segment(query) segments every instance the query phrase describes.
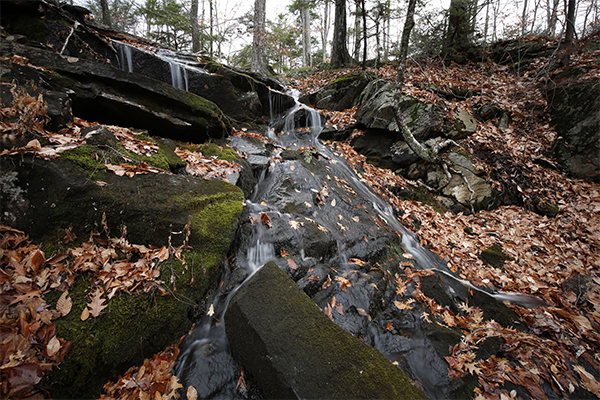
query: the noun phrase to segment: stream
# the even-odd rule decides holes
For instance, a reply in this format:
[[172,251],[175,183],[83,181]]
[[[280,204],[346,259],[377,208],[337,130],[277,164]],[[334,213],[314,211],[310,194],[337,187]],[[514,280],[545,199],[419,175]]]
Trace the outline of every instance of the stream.
[[[399,291],[407,265],[413,270],[434,270],[434,275],[421,278],[423,292],[448,309],[458,313],[457,306],[479,293],[479,302],[491,303],[492,314],[503,307],[510,312],[500,301],[507,300],[536,305],[536,298],[504,293],[494,293],[474,286],[452,273],[438,256],[419,245],[418,240],[395,217],[402,210],[395,210],[365,184],[363,178],[333,148],[318,139],[323,125],[322,117],[317,111],[298,102],[296,93],[294,106],[281,118],[273,117],[267,132],[262,132],[268,143],[244,135],[230,138],[232,147],[247,154],[258,181],[251,195],[246,200],[229,260],[225,263],[219,287],[207,299],[206,312],[180,346],[181,352],[174,371],[185,387],[194,386],[200,398],[223,399],[262,398],[260,390],[232,356],[225,330],[225,314],[230,299],[238,288],[268,261],[274,261],[339,326],[381,352],[400,368],[432,398],[458,398],[464,379],[449,379],[444,357],[461,336],[460,331],[440,327],[423,320],[429,309],[409,296],[417,283],[408,281],[405,289]],[[160,54],[169,62],[172,85],[187,90],[189,66],[167,54]],[[131,54],[128,46],[121,46],[121,68],[131,70]],[[278,101],[272,100],[271,107],[278,107]],[[398,308],[399,301],[407,306]]]

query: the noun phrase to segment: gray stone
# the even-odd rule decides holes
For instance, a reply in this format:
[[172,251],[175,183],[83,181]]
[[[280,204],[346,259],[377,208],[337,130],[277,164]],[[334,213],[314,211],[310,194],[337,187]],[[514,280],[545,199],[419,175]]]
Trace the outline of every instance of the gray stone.
[[273,262],[269,262],[248,280],[233,297],[225,316],[226,331],[234,354],[239,357],[249,372],[257,381],[267,398],[319,398],[328,399],[367,398],[371,399],[392,398],[426,398],[425,394],[411,383],[407,376],[381,353],[368,346],[329,320],[308,296]]
[[[370,129],[380,129],[395,132],[399,131],[393,114],[394,84],[384,80],[376,80],[368,84],[360,98],[360,105],[355,116],[358,124]],[[444,105],[424,103],[410,96],[401,96],[399,107],[403,114],[406,123],[416,138],[421,140],[437,136],[449,130],[444,120],[446,112]]]
[[568,169],[570,173],[576,177],[593,180],[600,181],[600,83],[594,82],[568,82],[557,85],[546,93],[548,99],[550,115],[556,130],[559,135],[553,144],[552,151],[557,160]]

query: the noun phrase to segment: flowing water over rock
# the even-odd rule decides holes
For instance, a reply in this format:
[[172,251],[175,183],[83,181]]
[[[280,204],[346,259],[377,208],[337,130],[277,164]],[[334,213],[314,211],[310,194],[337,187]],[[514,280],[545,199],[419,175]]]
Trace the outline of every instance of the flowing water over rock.
[[[220,290],[210,300],[208,313],[183,343],[177,374],[186,386],[193,385],[201,397],[232,398],[243,395],[236,391],[240,368],[229,353],[223,318],[229,299],[242,282],[271,259],[293,279],[335,323],[384,354],[422,387],[428,396],[435,398],[465,397],[476,383],[476,378],[449,379],[445,357],[449,354],[449,347],[459,342],[462,332],[427,322],[428,308],[410,296],[417,289],[455,313],[459,303],[477,302],[485,314],[503,324],[518,324],[518,316],[497,300],[517,299],[507,294],[491,294],[480,288],[470,292],[470,285],[452,273],[438,256],[423,248],[396,218],[395,211],[362,182],[362,177],[329,147],[317,140],[321,129],[321,116],[314,110],[297,102],[283,120],[275,123],[268,133],[272,150],[268,170],[262,171],[261,178],[245,206],[231,258],[225,270]],[[432,271],[410,279],[412,272],[425,269]],[[242,151],[244,139],[237,138],[233,143]],[[491,353],[499,349],[489,348]]]

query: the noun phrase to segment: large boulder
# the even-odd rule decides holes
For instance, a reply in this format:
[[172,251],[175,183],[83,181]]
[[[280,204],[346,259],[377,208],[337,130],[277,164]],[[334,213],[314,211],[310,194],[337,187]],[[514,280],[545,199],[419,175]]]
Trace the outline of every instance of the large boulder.
[[227,334],[233,351],[241,360],[249,372],[258,381],[267,398],[321,398],[325,399],[372,398],[416,399],[426,397],[422,390],[413,385],[405,374],[382,354],[345,331],[327,318],[309,297],[273,262],[269,262],[247,281],[232,298],[225,316]]
[[[360,105],[355,115],[358,126],[368,129],[380,129],[395,133],[399,132],[393,113],[394,89],[394,83],[381,79],[370,82],[360,97]],[[443,135],[451,130],[445,119],[447,111],[443,104],[434,104],[424,103],[412,97],[403,95],[400,99],[399,107],[403,114],[406,123],[416,138],[421,140]]]
[[355,73],[351,73],[342,76],[334,80],[317,91],[311,94],[301,97],[300,101],[306,104],[322,109],[341,111],[352,108],[357,105],[361,94],[368,84],[373,78],[367,74]]
[[[204,180],[190,176],[167,173],[118,176],[107,169],[104,163],[118,164],[122,156],[140,158],[164,172],[181,167],[169,141],[157,140],[159,152],[151,156],[131,155],[104,127],[94,127],[86,136],[87,144],[62,152],[60,158],[47,160],[16,156],[0,156],[0,168],[3,173],[2,211],[3,221],[28,233],[33,242],[43,243],[46,254],[55,254],[70,246],[62,242],[66,231],[78,238],[76,244],[91,237],[99,238],[101,243],[110,237],[123,236],[129,243],[151,247],[190,245],[192,249],[182,253],[188,262],[184,265],[173,257],[160,264],[160,275],[156,279],[155,290],[148,292],[119,292],[106,303],[108,307],[100,316],[83,321],[79,318],[87,304],[87,298],[98,283],[95,277],[85,271],[76,276],[69,290],[73,305],[70,314],[54,320],[57,336],[73,343],[72,349],[58,369],[53,369],[46,383],[56,398],[93,398],[99,395],[103,384],[177,341],[187,332],[195,321],[207,290],[214,285],[235,234],[244,196],[239,188],[221,180]],[[62,292],[52,290],[43,297],[50,307],[55,307]],[[186,227],[189,223],[190,230],[186,240]]]
[[[127,80],[143,82],[142,75],[193,93],[216,104],[227,115],[235,120],[262,123],[266,116],[281,113],[294,104],[293,99],[284,93],[281,85],[273,79],[262,77],[252,73],[224,66],[209,59],[163,49],[147,40],[115,30],[84,17],[90,12],[82,7],[60,4],[56,1],[8,1],[3,9],[2,25],[12,41],[18,41],[33,47],[42,48],[50,52],[59,52],[66,57],[81,59],[118,68],[131,75]],[[122,108],[131,113],[130,97],[122,96],[127,100],[115,105],[112,112],[118,112]],[[84,69],[91,74],[99,75],[86,64]],[[149,107],[153,111],[161,110],[161,106]],[[169,115],[171,110],[167,109],[164,114]],[[133,114],[140,111],[133,110]]]
[[[31,65],[23,65],[7,60],[1,60],[0,79],[11,80],[16,76],[21,80],[38,82],[42,88],[68,94],[71,101],[74,114],[81,118],[117,125],[146,129],[153,135],[168,137],[184,141],[203,142],[211,138],[224,138],[232,128],[229,121],[215,104],[194,94],[176,89],[172,86],[141,75],[131,74],[104,64],[82,59],[62,57],[56,53],[10,42],[0,41],[0,47],[4,54],[25,57]],[[44,67],[40,69],[33,66]]]
[[[575,81],[567,79],[552,87],[546,94],[550,116],[558,135],[551,149],[553,156],[574,176],[580,178],[600,181],[600,83],[593,81]],[[562,75],[569,75],[567,71]]]

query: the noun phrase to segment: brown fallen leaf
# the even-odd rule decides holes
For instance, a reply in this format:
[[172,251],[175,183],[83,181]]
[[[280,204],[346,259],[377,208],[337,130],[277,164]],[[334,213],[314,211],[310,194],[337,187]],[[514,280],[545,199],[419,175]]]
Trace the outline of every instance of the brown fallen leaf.
[[288,260],[287,258],[287,263],[288,267],[294,270],[297,270],[297,265],[295,261],[293,259],[289,258]]
[[60,342],[56,336],[54,336],[48,343],[46,347],[46,351],[49,357],[53,356],[59,351],[61,346]]
[[89,309],[86,307],[85,307],[82,312],[80,318],[83,321],[87,320],[89,318],[90,312],[89,314]]
[[64,291],[60,297],[57,302],[56,309],[63,317],[67,315],[68,315],[71,310],[72,306],[72,299],[67,297],[68,295],[68,291]]
[[103,304],[106,300],[102,296],[102,292],[98,287],[93,295],[91,300],[88,304],[90,315],[94,317],[98,317],[103,309],[107,307],[107,305]]

